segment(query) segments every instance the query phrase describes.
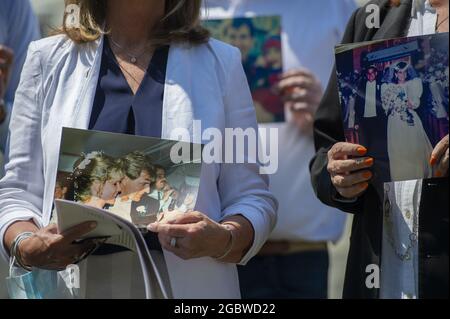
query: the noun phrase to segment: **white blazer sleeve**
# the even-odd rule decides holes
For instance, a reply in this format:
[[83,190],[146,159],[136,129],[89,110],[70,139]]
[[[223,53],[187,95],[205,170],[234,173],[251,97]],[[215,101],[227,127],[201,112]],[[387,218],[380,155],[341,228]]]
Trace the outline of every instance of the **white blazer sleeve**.
[[39,52],[35,50],[32,42],[29,48],[15,99],[10,125],[10,140],[5,169],[5,176],[0,182],[0,253],[5,258],[9,258],[3,243],[6,230],[13,222],[33,219],[37,225],[41,226],[44,185],[42,148],[41,139],[41,123],[42,105],[41,101],[42,75]]
[[[235,215],[242,215],[250,221],[254,230],[254,240],[251,248],[239,263],[244,265],[254,256],[258,253],[262,246],[268,238],[276,223],[276,217],[277,203],[275,197],[268,191],[269,181],[267,175],[259,174],[260,164],[247,164],[248,154],[245,154],[245,164],[222,164],[219,179],[219,190],[224,218]],[[227,70],[228,80],[224,98],[225,106],[225,128],[241,128],[245,130],[249,128],[254,129],[258,137],[258,132],[255,112],[247,80],[242,66],[240,53],[237,49],[233,49],[233,58],[226,64],[230,66]]]

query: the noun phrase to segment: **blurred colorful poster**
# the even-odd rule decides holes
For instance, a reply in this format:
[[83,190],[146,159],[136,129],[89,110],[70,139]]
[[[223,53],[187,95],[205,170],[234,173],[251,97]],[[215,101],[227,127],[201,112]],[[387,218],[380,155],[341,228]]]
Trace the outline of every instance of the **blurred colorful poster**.
[[205,26],[211,31],[213,37],[228,43],[240,49],[241,51],[244,69],[251,89],[258,120],[261,123],[280,122],[284,121],[284,105],[279,95],[275,92],[274,87],[278,82],[282,73],[281,21],[281,17],[277,16],[267,16],[263,17],[226,19],[220,20],[208,20],[204,22]]

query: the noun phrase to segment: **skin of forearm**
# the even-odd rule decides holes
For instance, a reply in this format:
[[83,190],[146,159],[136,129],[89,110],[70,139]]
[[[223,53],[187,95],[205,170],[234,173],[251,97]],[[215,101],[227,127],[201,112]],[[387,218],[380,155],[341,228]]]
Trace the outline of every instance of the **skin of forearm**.
[[229,217],[222,221],[222,225],[223,224],[231,225],[234,239],[232,251],[221,261],[228,263],[239,263],[251,247],[253,243],[254,239],[254,230],[252,225],[244,216],[239,215]]
[[4,238],[4,245],[6,250],[10,253],[11,245],[12,245],[15,238],[20,234],[26,232],[37,232],[39,229],[35,224],[34,222],[30,220],[31,221],[22,221],[16,222],[9,226],[5,233]]

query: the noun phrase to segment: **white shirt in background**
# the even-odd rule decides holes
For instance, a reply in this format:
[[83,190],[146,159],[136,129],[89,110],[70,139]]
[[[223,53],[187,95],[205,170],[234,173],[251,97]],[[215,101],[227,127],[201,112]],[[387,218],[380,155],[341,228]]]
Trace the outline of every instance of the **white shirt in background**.
[[376,103],[377,96],[376,92],[377,88],[377,82],[375,81],[369,82],[371,81],[367,81],[366,88],[364,116],[364,118],[370,118],[375,117],[377,116]]
[[429,0],[413,0],[412,13],[412,18],[408,33],[408,37],[417,36],[421,35],[434,34],[436,26],[437,18],[436,10],[430,4]]
[[120,197],[117,197],[113,206],[108,209],[108,211],[130,222],[132,222],[131,215],[131,210],[132,200],[130,199],[124,200]]
[[[334,46],[341,41],[349,18],[357,7],[353,0],[318,0],[314,1],[300,0],[206,0],[207,9],[203,16],[208,19],[219,19],[239,17],[250,17],[274,15],[282,16],[282,33],[283,67],[285,71],[303,67],[312,71],[321,82],[323,87],[327,86],[335,59],[334,54]],[[300,134],[299,129],[292,124],[286,123],[262,124],[261,127],[275,127],[279,129],[279,168],[277,173],[270,176],[270,189],[279,201],[278,222],[276,227],[271,236],[271,240],[278,240],[337,241],[342,234],[345,222],[345,214],[335,209],[325,206],[318,200],[313,191],[310,180],[309,163],[315,153],[314,145],[312,137]]]

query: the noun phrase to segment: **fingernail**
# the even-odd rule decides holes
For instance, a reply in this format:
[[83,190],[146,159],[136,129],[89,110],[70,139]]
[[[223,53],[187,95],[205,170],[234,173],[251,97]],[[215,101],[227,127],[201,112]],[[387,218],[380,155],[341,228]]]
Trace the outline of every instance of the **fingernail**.
[[367,153],[367,149],[364,147],[360,147],[357,149],[357,153],[361,155],[365,155]]
[[430,165],[433,166],[436,164],[437,160],[438,159],[434,156],[432,156],[430,160]]
[[365,172],[364,174],[363,172],[363,177],[366,179],[370,179],[372,177],[372,173],[370,172]]
[[152,231],[156,230],[156,225],[158,224],[154,223],[152,223],[148,225],[147,228],[148,230]]
[[365,164],[369,166],[372,166],[374,164],[374,160],[373,158],[369,158],[365,160],[364,163]]
[[435,176],[439,178],[443,176],[444,175],[440,172],[442,171],[436,171]]
[[89,226],[90,226],[91,229],[95,229],[97,226],[97,222],[91,222]]
[[367,182],[361,184],[361,189],[367,189],[369,185]]

